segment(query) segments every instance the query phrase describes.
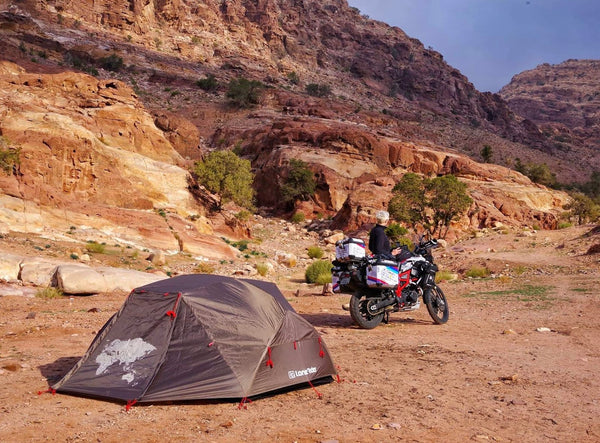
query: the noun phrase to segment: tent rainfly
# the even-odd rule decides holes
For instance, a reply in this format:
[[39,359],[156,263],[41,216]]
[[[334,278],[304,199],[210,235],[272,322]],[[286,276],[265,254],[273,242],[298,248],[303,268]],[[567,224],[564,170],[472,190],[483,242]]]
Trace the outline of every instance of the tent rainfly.
[[214,275],[197,274],[180,276],[159,281],[133,290],[121,308],[101,329],[82,358],[61,380],[51,387],[59,392],[126,401],[130,403],[214,399],[242,399],[318,379],[331,379],[336,371],[326,346],[314,327],[295,312],[275,284],[256,280],[238,279]]

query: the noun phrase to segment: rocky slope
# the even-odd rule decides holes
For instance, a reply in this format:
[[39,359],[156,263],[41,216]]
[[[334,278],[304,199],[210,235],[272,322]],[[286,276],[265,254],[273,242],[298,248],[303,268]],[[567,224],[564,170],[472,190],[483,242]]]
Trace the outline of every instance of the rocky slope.
[[583,146],[588,153],[587,159],[595,169],[600,170],[600,160],[598,156],[598,146],[600,146],[600,83],[600,60],[569,60],[556,65],[544,64],[514,76],[510,83],[501,89],[499,93],[506,101],[512,110],[536,123],[552,140],[558,150],[568,151],[573,142]]
[[[396,28],[364,18],[344,1],[193,2],[184,0],[75,2],[66,0],[36,2],[25,0],[17,2],[0,1],[0,47],[5,59],[0,77],[0,134],[22,150],[22,164],[11,177],[2,177],[4,229],[41,230],[53,225],[63,232],[73,226],[91,227],[96,234],[136,244],[190,252],[213,258],[231,258],[231,250],[213,235],[247,235],[249,231],[232,216],[210,214],[211,196],[198,190],[186,168],[211,149],[236,147],[251,162],[257,174],[257,203],[267,211],[280,211],[279,185],[291,158],[303,158],[315,173],[319,185],[315,201],[297,207],[312,218],[319,214],[334,217],[334,227],[351,231],[371,221],[373,212],[387,205],[394,181],[407,171],[430,175],[453,173],[468,183],[475,202],[470,212],[456,227],[457,232],[499,224],[534,224],[552,228],[566,196],[534,185],[527,178],[502,167],[479,164],[464,154],[477,154],[484,144],[492,144],[497,161],[509,165],[516,156],[524,160],[540,157],[557,166],[562,159],[551,156],[545,135],[530,121],[513,114],[498,95],[478,93],[464,76],[444,62],[442,56]],[[227,105],[226,83],[237,76],[258,79],[266,85],[260,105],[250,111]],[[333,93],[325,97],[311,97],[304,89],[309,83],[328,85]],[[219,83],[214,91],[202,91],[195,81],[212,74]],[[566,165],[561,171],[567,175],[579,167]]]

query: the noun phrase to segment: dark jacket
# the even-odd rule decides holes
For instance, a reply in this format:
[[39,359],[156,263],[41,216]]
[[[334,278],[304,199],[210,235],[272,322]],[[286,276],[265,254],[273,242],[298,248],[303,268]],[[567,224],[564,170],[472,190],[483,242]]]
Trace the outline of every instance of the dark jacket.
[[369,250],[375,255],[379,255],[385,258],[393,258],[390,252],[391,250],[389,239],[385,233],[385,226],[377,224],[370,232],[369,237]]

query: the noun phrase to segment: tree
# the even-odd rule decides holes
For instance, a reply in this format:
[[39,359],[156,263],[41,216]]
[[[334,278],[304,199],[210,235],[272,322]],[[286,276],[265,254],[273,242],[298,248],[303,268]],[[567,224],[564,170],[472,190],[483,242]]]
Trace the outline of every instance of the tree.
[[493,151],[491,146],[489,145],[484,145],[480,152],[480,154],[485,164],[486,163],[490,163],[493,155]]
[[466,185],[458,180],[454,175],[446,175],[441,177],[437,177],[427,183],[426,189],[430,197],[428,205],[433,211],[433,232],[444,238],[447,232],[451,222],[457,219],[470,207],[472,200],[468,195],[466,189]]
[[600,206],[594,203],[592,199],[584,194],[579,192],[571,193],[572,200],[569,204],[565,205],[565,209],[569,210],[569,214],[571,218],[574,218],[577,224],[582,224],[591,221],[597,220],[600,215]]
[[591,174],[588,182],[584,183],[581,187],[582,191],[589,197],[597,203],[600,204],[600,171],[594,170]]
[[426,219],[425,213],[426,201],[424,180],[418,175],[414,173],[407,173],[401,179],[393,188],[393,196],[388,205],[388,210],[391,216],[397,221],[406,223],[414,228],[419,223],[424,223]]
[[250,108],[259,103],[264,86],[261,82],[254,80],[249,80],[242,77],[230,81],[226,95],[230,103],[240,108]]
[[307,84],[305,88],[307,93],[312,96],[319,97],[328,97],[331,93],[331,87],[326,84],[321,84],[311,83]]
[[555,174],[550,171],[549,167],[545,164],[528,164],[526,174],[533,182],[541,184],[545,186],[552,187],[556,186],[557,182]]
[[241,159],[234,153],[230,151],[212,151],[203,161],[195,162],[194,172],[198,178],[198,182],[212,192],[220,196],[219,207],[220,209],[223,203],[230,201],[249,209],[253,208],[254,191],[252,187],[254,176],[251,170],[251,165],[249,160]]
[[219,86],[219,84],[216,78],[213,74],[209,74],[207,77],[200,79],[196,81],[196,85],[203,90],[209,92],[213,92],[217,90]]
[[289,205],[294,203],[297,199],[307,201],[314,195],[316,188],[316,183],[313,172],[309,169],[307,164],[303,161],[298,159],[290,159],[290,168],[288,174],[280,188],[281,195],[284,202]]

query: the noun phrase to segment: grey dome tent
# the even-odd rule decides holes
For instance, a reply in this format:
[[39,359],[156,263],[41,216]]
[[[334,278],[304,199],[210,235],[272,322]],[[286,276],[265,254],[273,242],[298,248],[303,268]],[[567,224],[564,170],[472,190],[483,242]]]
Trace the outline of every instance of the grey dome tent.
[[330,379],[336,372],[325,344],[313,326],[295,312],[275,284],[256,280],[237,279],[215,275],[195,274],[165,279],[133,290],[120,309],[101,329],[82,358],[64,377],[51,388],[59,392],[134,402],[148,402],[245,398],[318,379]]

